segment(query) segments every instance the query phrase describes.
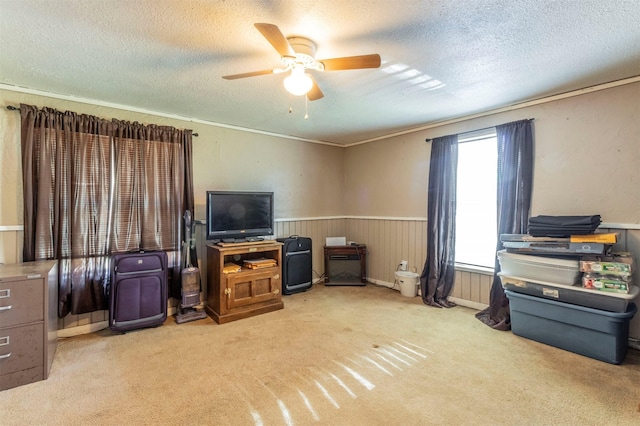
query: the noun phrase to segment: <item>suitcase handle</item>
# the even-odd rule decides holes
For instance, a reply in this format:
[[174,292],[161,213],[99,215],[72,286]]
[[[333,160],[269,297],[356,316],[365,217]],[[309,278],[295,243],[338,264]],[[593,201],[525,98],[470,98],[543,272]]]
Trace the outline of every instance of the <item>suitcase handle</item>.
[[191,246],[192,246],[191,235],[191,212],[188,210],[186,210],[184,215],[185,229],[185,234],[186,258],[185,267],[190,268],[192,267],[190,256]]
[[[141,272],[148,273],[154,273],[163,272],[163,269],[154,269],[152,270],[137,271],[129,272],[119,272],[118,274],[119,276],[136,275],[140,274]],[[117,266],[114,268],[115,272],[118,272]]]

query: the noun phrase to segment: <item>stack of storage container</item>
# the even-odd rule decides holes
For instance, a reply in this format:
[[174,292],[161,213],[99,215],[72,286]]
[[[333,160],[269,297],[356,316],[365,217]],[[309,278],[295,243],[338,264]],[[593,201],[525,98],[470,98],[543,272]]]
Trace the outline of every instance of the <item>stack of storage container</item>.
[[512,333],[546,344],[613,364],[621,364],[627,352],[630,319],[636,314],[636,305],[632,302],[640,292],[639,286],[633,285],[633,258],[627,254],[619,254],[611,252],[617,234],[593,234],[587,235],[542,237],[525,234],[505,234],[500,237],[505,249],[497,253],[501,268],[500,277],[510,303]]

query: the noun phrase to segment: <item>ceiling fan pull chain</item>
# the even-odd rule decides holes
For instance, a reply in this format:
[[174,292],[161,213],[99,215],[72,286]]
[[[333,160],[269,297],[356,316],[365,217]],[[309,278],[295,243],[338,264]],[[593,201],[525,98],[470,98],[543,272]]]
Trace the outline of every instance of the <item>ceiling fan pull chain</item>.
[[305,95],[305,114],[304,118],[306,121],[309,117],[308,112],[308,99]]

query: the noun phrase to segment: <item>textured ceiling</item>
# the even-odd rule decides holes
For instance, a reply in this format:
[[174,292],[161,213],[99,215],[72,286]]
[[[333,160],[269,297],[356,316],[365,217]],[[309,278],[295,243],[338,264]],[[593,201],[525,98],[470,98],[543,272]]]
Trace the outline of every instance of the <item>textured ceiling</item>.
[[[340,144],[355,143],[461,116],[474,114],[534,99],[640,75],[640,0],[494,0],[441,1],[383,0],[261,0],[196,1],[192,0],[0,0],[0,84],[91,100],[221,124]],[[316,59],[377,53],[382,57],[382,68],[313,73],[325,97],[312,103],[287,94],[282,85],[283,75],[268,75],[229,81],[220,76],[279,67],[280,55],[252,25],[257,22],[275,23],[286,36],[296,35],[311,38],[317,45]],[[307,107],[309,119],[303,118]]]

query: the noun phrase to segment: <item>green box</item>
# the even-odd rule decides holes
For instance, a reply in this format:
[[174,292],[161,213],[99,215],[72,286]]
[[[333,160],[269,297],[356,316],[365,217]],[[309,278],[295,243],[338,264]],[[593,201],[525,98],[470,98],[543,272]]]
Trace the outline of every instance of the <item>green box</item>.
[[629,293],[632,284],[628,277],[620,277],[605,275],[588,273],[584,274],[582,279],[583,287],[585,288],[602,291],[608,291],[620,293]]
[[602,261],[580,260],[580,271],[587,273],[596,273],[605,275],[628,276],[632,273],[632,266],[630,258],[628,262],[610,261]]

